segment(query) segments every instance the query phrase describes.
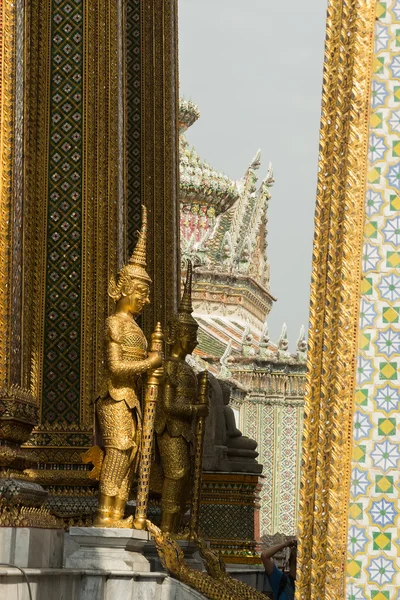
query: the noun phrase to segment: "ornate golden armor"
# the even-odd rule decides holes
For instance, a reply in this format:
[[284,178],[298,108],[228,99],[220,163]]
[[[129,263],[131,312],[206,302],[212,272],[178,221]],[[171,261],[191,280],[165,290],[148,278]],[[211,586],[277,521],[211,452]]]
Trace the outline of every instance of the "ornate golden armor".
[[194,434],[194,423],[201,409],[197,403],[197,379],[193,370],[185,361],[186,355],[191,353],[197,344],[197,323],[192,316],[191,292],[192,270],[191,263],[189,263],[184,291],[178,312],[169,323],[167,342],[171,348],[170,357],[164,362],[164,392],[157,405],[155,428],[164,477],[161,498],[162,516],[161,531],[177,533],[183,516],[190,491],[190,481]]
[[[164,364],[164,393],[159,405],[156,415],[155,429],[165,478],[176,483],[163,485],[163,491],[168,487],[172,487],[176,490],[182,486],[188,484],[188,478],[190,474],[190,466],[191,446],[193,442],[193,419],[197,413],[195,407],[197,392],[197,380],[192,368],[184,361],[174,358],[168,358]],[[174,513],[179,513],[184,510],[187,497],[181,497],[181,492],[177,493],[179,497],[175,498],[171,490],[166,498],[165,491],[162,498],[163,512],[170,510]]]
[[109,287],[109,294],[116,302],[115,314],[108,318],[106,324],[106,391],[97,401],[96,408],[105,454],[101,469],[99,483],[100,496],[99,505],[94,524],[100,527],[132,527],[132,518],[123,520],[124,507],[128,498],[133,478],[137,470],[142,426],[142,414],[139,393],[141,374],[162,364],[162,359],[157,355],[147,356],[147,340],[134,318],[149,301],[149,284],[151,280],[146,272],[146,212],[143,206],[142,219],[142,227],[137,245],[129,263],[122,268],[117,283],[112,277]]
[[177,437],[181,436],[188,442],[193,442],[193,431],[192,422],[195,411],[194,406],[196,402],[197,394],[197,379],[193,370],[185,361],[172,357],[165,361],[164,365],[165,379],[165,391],[162,403],[164,409],[158,412],[156,422],[156,431],[159,435],[165,430],[173,437]]

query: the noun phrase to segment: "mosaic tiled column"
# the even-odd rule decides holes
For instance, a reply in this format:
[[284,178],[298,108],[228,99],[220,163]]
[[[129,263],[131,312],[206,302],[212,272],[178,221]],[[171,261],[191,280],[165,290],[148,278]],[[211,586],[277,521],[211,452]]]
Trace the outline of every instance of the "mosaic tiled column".
[[368,152],[368,179],[365,204],[364,241],[362,260],[362,277],[355,404],[352,438],[353,446],[348,531],[347,600],[395,600],[400,597],[399,521],[399,478],[400,456],[399,430],[400,386],[400,326],[399,322],[400,290],[400,129],[400,0],[377,2],[377,19],[375,29],[375,39]]
[[[122,94],[118,72],[121,51],[118,41],[121,34],[117,2],[111,11],[107,0],[94,0],[85,3],[80,0],[53,0],[46,8],[42,3],[32,9],[32,14],[41,9],[47,17],[47,23],[40,23],[37,58],[42,83],[36,104],[44,107],[43,122],[38,122],[32,109],[31,117],[32,127],[36,129],[36,139],[32,138],[32,154],[36,161],[34,176],[37,183],[38,226],[43,244],[40,248],[35,273],[39,286],[37,292],[37,332],[35,344],[35,380],[40,398],[40,423],[27,445],[40,467],[37,479],[46,484],[89,485],[80,455],[92,442],[93,420],[93,403],[99,388],[102,373],[104,323],[109,311],[107,285],[110,274],[116,271],[123,255],[123,240],[119,234],[122,210],[120,188],[118,99]],[[28,99],[34,98],[33,77]]]
[[[24,12],[21,3],[5,0],[0,3],[1,19],[1,116],[0,145],[1,167],[0,196],[0,467],[21,469],[26,464],[27,454],[18,446],[28,438],[33,427],[38,421],[38,399],[35,395],[32,383],[30,354],[25,351],[32,344],[32,331],[25,322],[26,294],[30,292],[29,284],[31,280],[29,273],[34,267],[35,256],[28,237],[23,236],[29,225],[26,217],[31,208],[30,200],[24,201],[24,174],[22,158],[26,134],[23,117],[26,109],[24,101],[24,52],[29,49],[24,38]],[[26,279],[22,276],[27,268],[28,274]]]
[[26,90],[30,83],[27,66],[35,55],[36,40],[32,40],[31,33],[35,20],[23,2],[0,1],[1,43],[0,57],[1,69],[1,99],[0,150],[1,164],[0,199],[0,527],[59,527],[55,518],[40,507],[48,495],[41,486],[28,480],[24,470],[34,463],[29,452],[21,446],[29,437],[34,426],[39,421],[39,398],[35,384],[34,355],[35,331],[33,315],[32,295],[37,254],[34,242],[37,235],[34,198],[28,183],[32,162],[31,157],[24,159],[25,150],[31,138],[28,116],[32,105],[27,101]]
[[152,331],[155,319],[164,322],[176,305],[178,246],[176,218],[177,160],[176,112],[177,108],[177,43],[176,2],[158,1],[157,7],[137,0],[88,0],[53,0],[48,3],[32,0],[29,9],[32,38],[37,40],[27,71],[29,79],[26,95],[29,108],[29,155],[35,157],[28,171],[30,192],[35,198],[36,257],[31,298],[34,305],[32,355],[33,384],[40,402],[40,423],[26,445],[39,468],[31,472],[31,477],[58,492],[54,486],[67,486],[69,495],[76,493],[88,497],[87,508],[93,504],[95,497],[94,482],[88,477],[91,466],[82,464],[81,454],[92,444],[94,402],[99,392],[104,368],[104,322],[112,308],[106,290],[110,276],[116,273],[136,240],[135,233],[140,223],[140,206],[144,201],[149,213],[148,270],[153,280],[152,305],[144,319],[144,329]]
[[[352,426],[357,358],[360,287],[365,293],[365,281],[362,277],[361,265],[370,103],[371,66],[373,61],[373,43],[377,1],[373,0],[329,0],[327,10],[326,43],[323,70],[322,108],[319,147],[319,159],[311,290],[307,385],[305,404],[299,530],[298,567],[295,598],[305,600],[336,600],[346,597],[346,567],[351,459],[353,444]],[[369,589],[368,594],[356,598],[374,598]]]

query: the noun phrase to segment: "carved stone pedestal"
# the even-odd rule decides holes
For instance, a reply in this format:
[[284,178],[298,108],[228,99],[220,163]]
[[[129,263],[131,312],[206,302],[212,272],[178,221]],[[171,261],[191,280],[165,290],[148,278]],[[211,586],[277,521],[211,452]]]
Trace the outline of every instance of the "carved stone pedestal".
[[92,528],[72,527],[69,531],[68,549],[65,556],[65,567],[72,569],[92,569],[112,571],[127,571],[150,572],[150,563],[143,554],[144,547],[149,540],[149,534],[145,531],[129,529],[105,528]]

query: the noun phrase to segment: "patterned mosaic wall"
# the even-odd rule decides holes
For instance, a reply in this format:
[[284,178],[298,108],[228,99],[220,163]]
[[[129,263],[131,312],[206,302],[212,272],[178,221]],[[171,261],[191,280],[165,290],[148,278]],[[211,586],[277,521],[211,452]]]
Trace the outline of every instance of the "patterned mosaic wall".
[[82,199],[82,121],[83,99],[83,0],[53,0],[51,20],[52,27],[49,170],[47,244],[45,329],[43,379],[42,420],[51,423],[62,421],[72,424],[79,421],[80,379],[80,337],[81,269]]
[[287,397],[278,396],[274,398],[270,397],[250,398],[246,400],[242,409],[242,417],[241,424],[244,434],[253,439],[257,440],[259,456],[258,461],[263,464],[263,480],[260,495],[260,528],[261,536],[279,533],[287,535],[295,535],[297,531],[297,516],[299,496],[299,472],[300,458],[299,445],[301,441],[302,416],[303,412],[303,400],[298,397],[294,400]]
[[[82,281],[84,274],[82,267],[83,213],[82,185],[83,175],[83,146],[82,142],[84,113],[84,49],[85,5],[82,0],[53,0],[51,14],[51,84],[49,114],[50,123],[46,263],[46,298],[43,373],[42,421],[52,424],[61,423],[74,425],[79,423],[81,417],[82,383],[82,347],[81,338],[82,316],[81,310],[83,298]],[[129,251],[136,240],[135,231],[140,227],[141,165],[141,97],[140,0],[129,0],[126,9],[126,39],[127,73],[126,88],[128,113],[127,118],[127,232]]]
[[140,19],[140,0],[127,0],[126,27],[126,47],[127,69],[127,162],[127,231],[128,253],[132,252],[136,241],[135,232],[140,229],[141,183],[141,80],[141,50]]
[[265,478],[263,484],[261,495],[260,527],[261,535],[271,533],[273,533],[273,520],[272,516],[273,510],[273,476],[267,476],[267,474],[273,474],[274,470],[274,425],[275,421],[274,417],[275,409],[273,405],[267,405],[262,407],[262,413],[261,421],[264,425],[261,435],[261,443],[260,445],[262,458],[260,458],[263,465],[263,474]]
[[254,475],[235,473],[204,473],[202,482],[201,503],[199,527],[202,536],[211,541],[211,547],[222,553],[225,562],[259,563],[260,559],[258,549],[258,504],[260,487],[258,475]]
[[400,597],[399,490],[400,444],[399,440],[400,322],[400,52],[400,0],[377,2],[377,14],[374,69],[372,86],[368,176],[363,257],[363,271],[358,358],[353,436],[353,453],[350,497],[347,580],[347,600],[395,600]]

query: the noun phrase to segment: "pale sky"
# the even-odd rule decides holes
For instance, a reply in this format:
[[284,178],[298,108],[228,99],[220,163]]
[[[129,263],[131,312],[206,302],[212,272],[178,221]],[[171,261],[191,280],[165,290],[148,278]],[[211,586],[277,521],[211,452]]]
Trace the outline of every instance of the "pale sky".
[[294,352],[301,324],[308,326],[308,310],[314,211],[317,175],[318,141],[327,0],[179,0],[180,68],[180,95],[193,100],[199,107],[201,117],[188,131],[187,138],[201,156],[215,168],[235,179],[241,178],[259,147],[262,151],[261,166],[259,172],[260,182],[267,172],[268,162],[272,162],[275,180],[269,207],[268,239],[271,270],[271,293],[278,298],[269,317],[269,329],[272,340],[277,340],[283,323],[287,323],[290,348]]

